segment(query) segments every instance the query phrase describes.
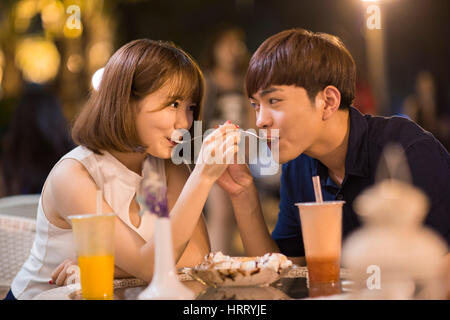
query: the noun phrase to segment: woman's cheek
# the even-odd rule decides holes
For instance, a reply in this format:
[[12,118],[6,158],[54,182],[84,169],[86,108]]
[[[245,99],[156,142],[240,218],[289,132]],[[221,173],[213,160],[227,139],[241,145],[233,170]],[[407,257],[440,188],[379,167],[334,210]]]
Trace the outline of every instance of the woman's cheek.
[[192,127],[194,120],[194,118],[192,114],[188,117],[188,129],[189,131]]

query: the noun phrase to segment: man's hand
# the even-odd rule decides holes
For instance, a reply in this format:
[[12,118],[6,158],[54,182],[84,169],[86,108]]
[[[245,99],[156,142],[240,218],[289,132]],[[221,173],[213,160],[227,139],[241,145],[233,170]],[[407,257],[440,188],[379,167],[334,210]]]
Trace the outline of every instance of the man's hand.
[[231,197],[237,196],[253,184],[253,178],[247,165],[245,164],[230,164],[221,176],[217,181],[220,187],[226,191]]

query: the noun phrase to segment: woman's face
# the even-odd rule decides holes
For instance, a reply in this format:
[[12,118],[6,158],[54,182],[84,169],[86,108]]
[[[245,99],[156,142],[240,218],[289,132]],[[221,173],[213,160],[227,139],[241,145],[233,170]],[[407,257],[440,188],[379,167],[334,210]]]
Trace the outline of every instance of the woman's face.
[[158,90],[148,95],[138,103],[139,111],[137,117],[137,129],[140,140],[144,145],[148,146],[146,152],[158,158],[167,159],[171,157],[172,150],[177,144],[171,140],[172,133],[176,130],[181,129],[189,130],[193,122],[194,109],[199,107],[191,101],[184,100],[180,97],[172,96],[173,88],[170,84],[165,84]]

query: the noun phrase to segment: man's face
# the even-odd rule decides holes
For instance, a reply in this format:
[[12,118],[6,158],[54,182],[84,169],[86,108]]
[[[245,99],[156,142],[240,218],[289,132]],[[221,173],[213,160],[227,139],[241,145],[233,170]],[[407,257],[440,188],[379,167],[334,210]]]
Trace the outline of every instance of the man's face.
[[254,107],[256,114],[256,124],[259,129],[268,129],[268,136],[271,136],[271,129],[279,129],[279,141],[272,142],[268,147],[273,148],[273,143],[279,143],[279,163],[285,163],[296,158],[301,154],[309,150],[318,139],[324,123],[322,119],[323,113],[321,108],[316,106],[318,100],[316,99],[315,103],[311,103],[306,90],[301,87],[283,85],[279,86],[271,86],[268,88],[260,90],[250,98],[250,103]]

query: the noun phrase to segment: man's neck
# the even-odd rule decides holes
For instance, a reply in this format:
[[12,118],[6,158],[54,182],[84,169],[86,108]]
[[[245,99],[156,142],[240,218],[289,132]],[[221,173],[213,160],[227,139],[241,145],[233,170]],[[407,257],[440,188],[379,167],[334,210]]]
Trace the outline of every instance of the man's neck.
[[340,186],[342,183],[345,176],[345,163],[348,145],[349,132],[350,130],[349,110],[339,110],[332,118],[325,122],[325,126],[320,138],[317,141],[309,150],[305,151],[307,155],[318,160],[328,168],[328,172],[331,179]]

